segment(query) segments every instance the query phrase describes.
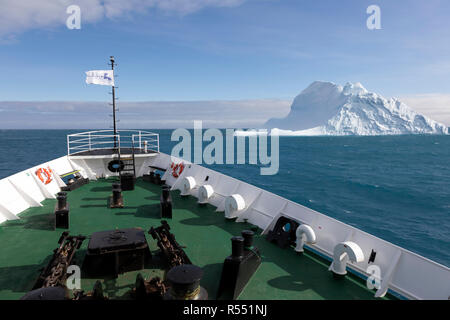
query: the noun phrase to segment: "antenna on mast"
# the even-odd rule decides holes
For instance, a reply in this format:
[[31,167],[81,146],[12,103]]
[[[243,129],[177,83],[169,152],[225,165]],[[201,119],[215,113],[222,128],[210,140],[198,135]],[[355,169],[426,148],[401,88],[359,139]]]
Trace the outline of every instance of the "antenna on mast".
[[[116,113],[115,115],[116,110],[115,101],[116,101],[115,94],[115,87],[113,84],[112,89],[112,97],[113,115],[113,119],[114,137],[114,148],[117,148],[117,140],[116,142],[117,137],[116,120]],[[114,56],[110,56],[110,62],[111,68],[114,72],[114,68],[115,62]]]

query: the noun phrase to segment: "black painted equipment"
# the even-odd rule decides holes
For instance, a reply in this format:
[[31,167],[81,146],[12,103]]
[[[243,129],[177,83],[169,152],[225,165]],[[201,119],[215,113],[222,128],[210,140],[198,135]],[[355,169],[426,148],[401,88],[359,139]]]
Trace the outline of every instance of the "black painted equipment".
[[52,257],[48,264],[42,271],[33,287],[34,289],[50,287],[65,286],[65,282],[67,278],[67,269],[73,262],[73,260],[76,250],[80,248],[85,238],[84,236],[70,236],[68,232],[63,232],[58,242],[59,247],[55,249]]
[[161,175],[158,173],[153,172],[155,171],[150,171],[149,174],[145,174],[143,175],[143,179],[144,181],[152,183],[158,185],[162,185],[163,183],[161,179]]
[[71,300],[106,300],[108,299],[104,294],[102,285],[100,281],[101,280],[97,280],[94,285],[93,290],[87,293],[87,295],[85,292],[81,290],[74,290],[73,292],[74,298]]
[[123,191],[127,191],[134,190],[135,182],[135,176],[131,173],[122,173],[120,178],[122,189]]
[[162,192],[160,198],[160,217],[163,218],[172,218],[172,198],[170,192],[170,186],[166,185],[163,185],[162,190]]
[[374,262],[376,257],[376,253],[372,248],[371,252],[368,262],[369,264]]
[[144,268],[147,261],[152,257],[147,243],[144,231],[139,228],[130,228],[128,229],[122,229],[98,232],[92,234],[89,242],[86,256],[83,265],[83,270],[91,276],[105,276],[112,275],[116,276],[119,274],[130,271],[140,270]]
[[134,146],[132,143],[131,152],[131,156],[123,156],[121,153],[120,147],[118,152],[119,160],[123,162],[124,166],[119,172],[120,179],[123,191],[135,190],[134,189],[136,179],[135,156]]
[[208,293],[204,288],[200,286],[200,282],[203,275],[203,271],[200,267],[190,264],[184,264],[177,266],[173,267],[167,274],[167,279],[170,284],[170,288],[166,294],[165,293],[164,299],[169,300],[208,300]]
[[296,231],[300,224],[294,220],[288,218],[283,216],[281,216],[277,221],[275,226],[273,230],[269,231],[269,232],[266,238],[269,242],[274,242],[281,248],[286,248],[292,245],[295,245],[296,237]]
[[154,171],[150,171],[149,174],[144,174],[143,176],[143,180],[147,182],[154,183],[155,181],[155,173]]
[[254,232],[250,230],[246,230],[242,231],[242,236],[244,239],[244,249],[245,247],[248,251],[249,250],[253,248],[253,244]]
[[64,287],[58,286],[56,287],[45,287],[36,289],[29,292],[20,298],[20,300],[64,300],[68,299],[68,292],[66,288]]
[[144,174],[143,176],[143,180],[149,182],[160,185],[163,184],[162,180],[161,179],[161,175],[158,173],[156,173],[156,170],[163,172],[164,172],[167,170],[162,168],[154,166],[149,166],[150,170],[149,174]]
[[110,198],[110,207],[113,208],[123,208],[123,200],[121,184],[119,183],[113,183],[112,186],[112,195]]
[[166,281],[161,280],[159,277],[153,277],[147,281],[143,278],[141,274],[139,273],[136,278],[135,286],[134,291],[134,298],[137,300],[162,300],[167,291],[168,286]]
[[217,299],[237,299],[245,287],[252,276],[261,264],[261,257],[258,249],[253,247],[253,240],[254,232],[245,229],[242,233],[242,237],[238,236],[231,238],[232,246],[232,254],[225,259],[222,271],[221,279],[217,296]]
[[55,214],[55,228],[69,229],[69,205],[67,202],[67,193],[65,192],[59,192],[57,195],[57,203],[56,203],[54,212]]
[[166,261],[170,268],[178,265],[187,264],[192,264],[190,260],[186,254],[183,249],[176,240],[174,235],[170,231],[170,227],[166,221],[162,220],[160,226],[156,228],[151,227],[148,233],[152,235],[153,239],[157,240],[157,244],[161,251],[161,254]]
[[66,183],[66,186],[62,187],[61,188],[62,191],[72,191],[90,182],[88,178],[84,178],[80,175],[79,174],[75,174],[73,177],[73,178],[68,179]]

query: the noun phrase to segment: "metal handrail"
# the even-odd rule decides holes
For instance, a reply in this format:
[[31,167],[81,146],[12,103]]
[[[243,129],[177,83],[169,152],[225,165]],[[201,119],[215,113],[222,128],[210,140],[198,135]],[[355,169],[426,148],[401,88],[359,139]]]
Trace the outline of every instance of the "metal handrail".
[[67,151],[68,155],[72,155],[76,153],[93,150],[113,148],[115,142],[117,147],[131,146],[135,146],[136,149],[144,149],[147,151],[154,151],[159,152],[159,134],[140,130],[117,130],[117,134],[114,134],[113,130],[99,130],[95,131],[91,131],[71,134],[67,136]]

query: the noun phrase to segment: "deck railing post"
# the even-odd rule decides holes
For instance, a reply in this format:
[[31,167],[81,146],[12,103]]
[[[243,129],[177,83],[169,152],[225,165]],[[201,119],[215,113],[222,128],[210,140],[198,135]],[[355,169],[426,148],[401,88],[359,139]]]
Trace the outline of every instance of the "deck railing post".
[[89,140],[88,138],[89,144],[89,150],[91,150],[91,134],[89,131]]
[[67,154],[70,155],[70,135],[67,135]]
[[141,131],[139,131],[139,149],[141,149]]

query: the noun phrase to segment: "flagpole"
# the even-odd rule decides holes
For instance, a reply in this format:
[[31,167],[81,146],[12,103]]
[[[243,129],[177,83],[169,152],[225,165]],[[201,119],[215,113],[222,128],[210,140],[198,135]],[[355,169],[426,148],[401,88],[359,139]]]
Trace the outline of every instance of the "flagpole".
[[[114,137],[114,148],[117,148],[116,138],[117,133],[116,126],[116,118],[115,111],[116,113],[115,98],[115,87],[113,84],[112,89],[112,96],[113,114],[113,119]],[[114,62],[115,64],[114,56],[110,56],[111,68],[114,72]]]

